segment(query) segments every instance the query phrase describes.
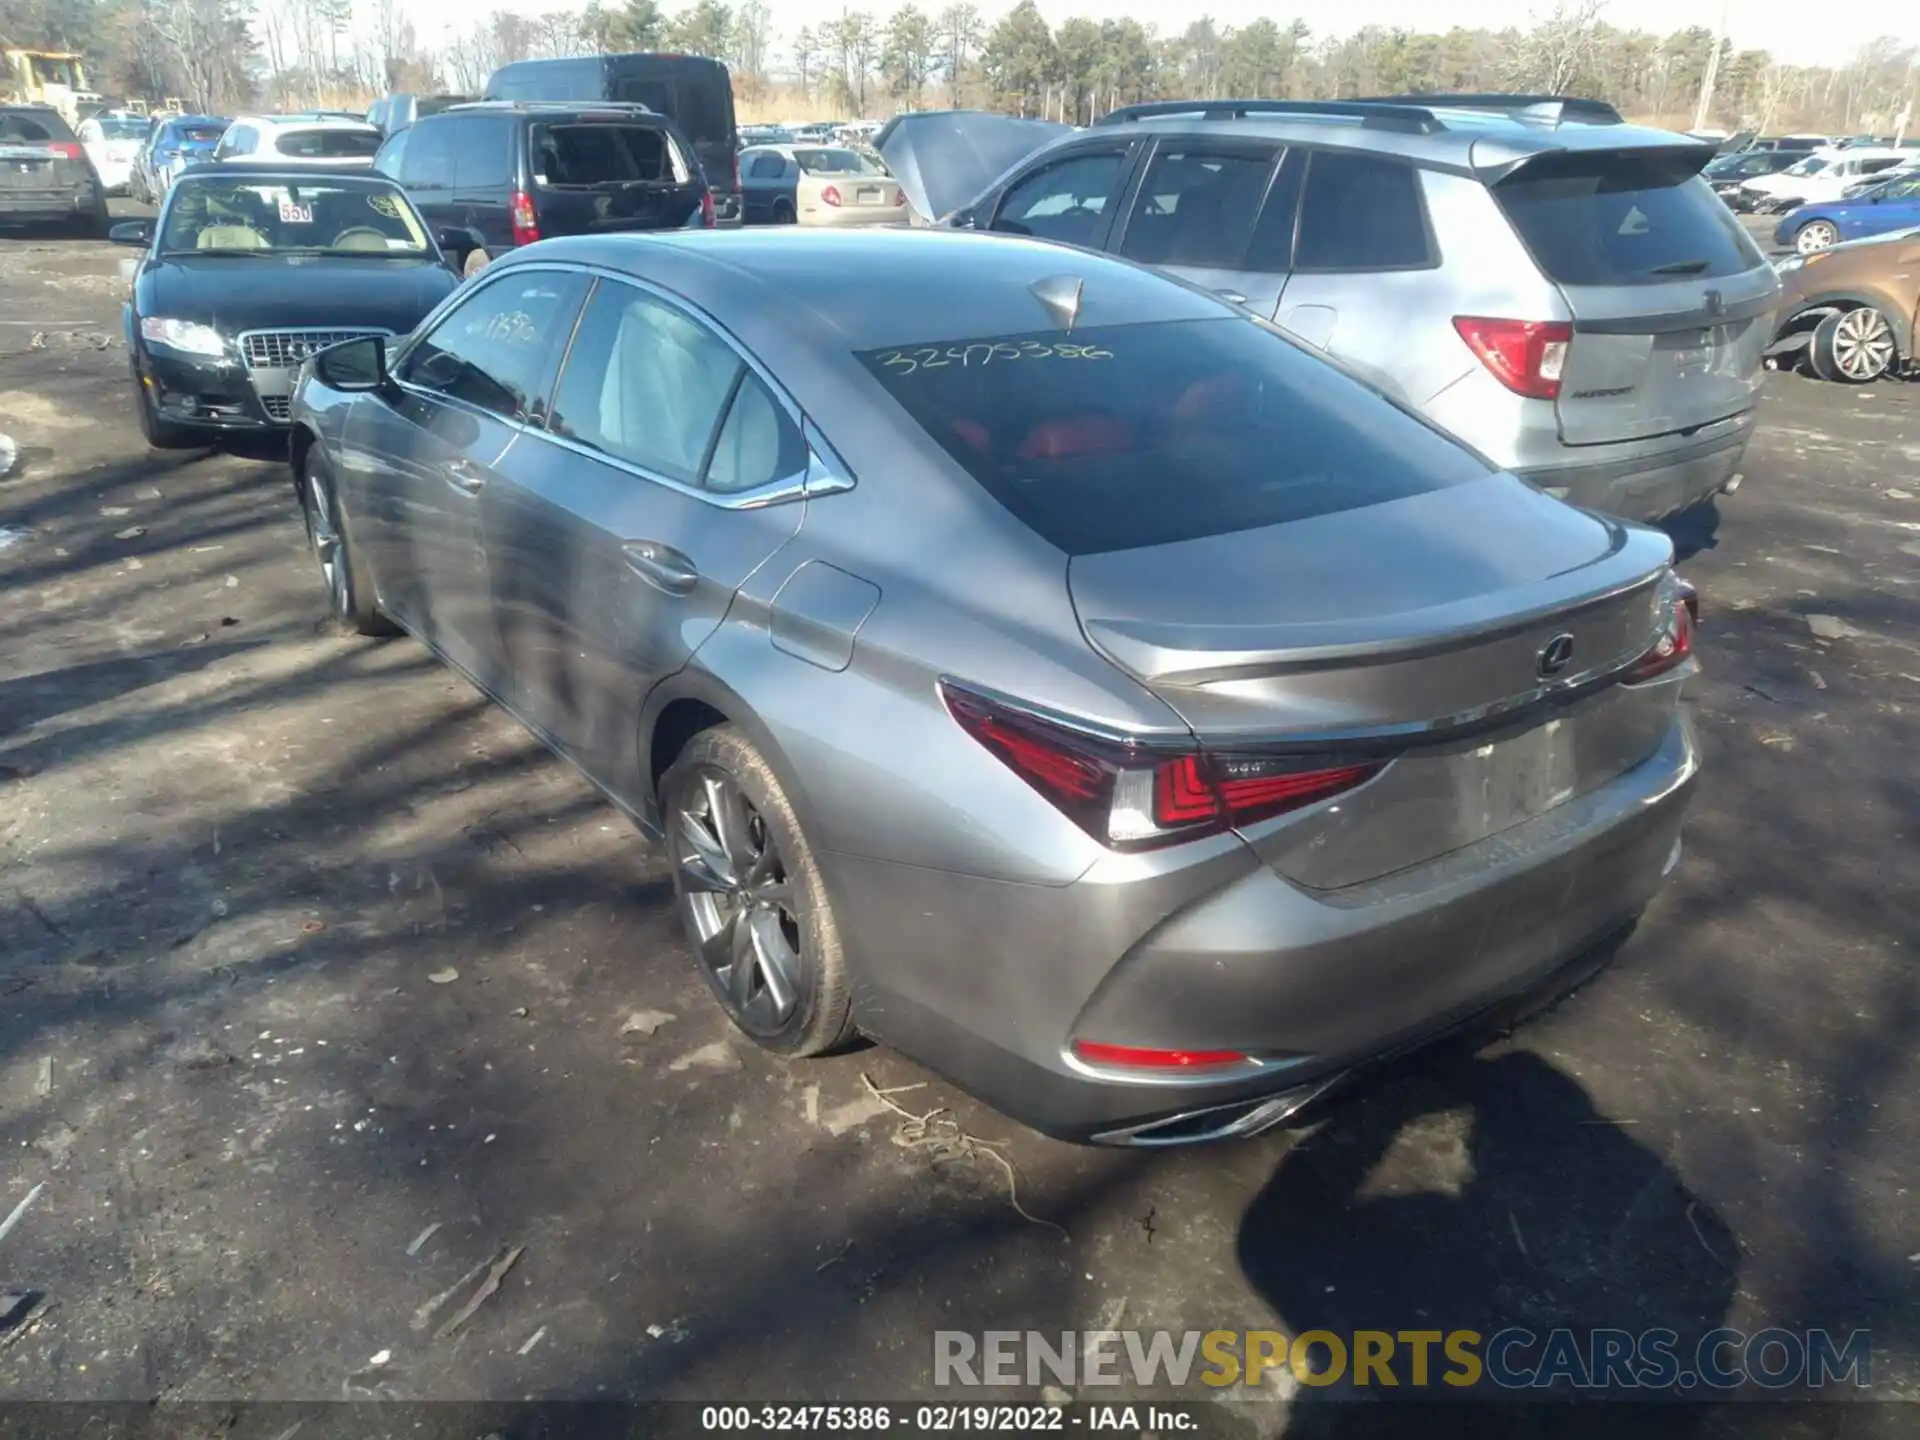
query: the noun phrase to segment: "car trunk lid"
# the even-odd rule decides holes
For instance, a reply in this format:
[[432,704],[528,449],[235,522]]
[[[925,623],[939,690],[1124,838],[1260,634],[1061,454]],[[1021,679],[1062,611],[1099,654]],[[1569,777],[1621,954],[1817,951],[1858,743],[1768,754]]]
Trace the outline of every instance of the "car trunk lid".
[[[1664,577],[1671,552],[1665,537],[1565,507],[1504,475],[1262,529],[1072,559],[1068,587],[1090,643],[1178,712],[1208,749],[1223,757],[1286,754],[1393,761],[1358,793],[1248,833],[1259,852],[1292,880],[1317,888],[1341,888],[1420,863],[1519,824],[1594,788],[1652,756],[1672,723],[1671,687],[1623,690],[1610,679],[1650,648],[1665,617]],[[1385,806],[1407,823],[1353,823]]]
[[534,207],[541,235],[588,234],[675,228],[685,225],[700,212],[701,174],[664,129],[615,113],[603,117],[588,115],[534,125],[528,130]]
[[1779,287],[1774,272],[1736,219],[1697,175],[1712,147],[1666,145],[1548,152],[1498,166],[1492,193],[1548,278],[1556,282],[1572,315],[1572,336],[1562,367],[1555,405],[1561,439],[1568,445],[1599,445],[1692,431],[1743,413],[1753,406]]

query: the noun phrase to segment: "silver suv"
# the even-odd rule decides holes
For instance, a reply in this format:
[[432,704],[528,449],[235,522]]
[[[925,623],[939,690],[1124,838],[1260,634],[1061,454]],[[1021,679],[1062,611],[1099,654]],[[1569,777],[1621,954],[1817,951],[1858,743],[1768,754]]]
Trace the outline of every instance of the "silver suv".
[[[1587,508],[1654,521],[1714,496],[1733,481],[1749,434],[1779,281],[1759,249],[1698,173],[1716,153],[1712,144],[1624,123],[1610,105],[1556,97],[1468,95],[1343,102],[1165,102],[1125,107],[1080,132],[953,111],[905,117],[882,136],[883,152],[922,212],[946,226],[1027,235],[1119,254],[1216,290],[1329,353],[1536,487]],[[938,207],[944,181],[946,198],[976,197],[949,213]],[[978,173],[983,154],[1005,173]]]

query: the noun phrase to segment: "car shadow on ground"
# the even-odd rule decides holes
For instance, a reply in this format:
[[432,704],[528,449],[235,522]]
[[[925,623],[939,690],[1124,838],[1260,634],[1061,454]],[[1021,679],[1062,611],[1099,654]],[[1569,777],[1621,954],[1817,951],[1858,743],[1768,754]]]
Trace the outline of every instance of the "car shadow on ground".
[[1682,564],[1700,553],[1717,548],[1721,517],[1716,496],[1701,502],[1661,522],[1660,526],[1673,542],[1676,564]]

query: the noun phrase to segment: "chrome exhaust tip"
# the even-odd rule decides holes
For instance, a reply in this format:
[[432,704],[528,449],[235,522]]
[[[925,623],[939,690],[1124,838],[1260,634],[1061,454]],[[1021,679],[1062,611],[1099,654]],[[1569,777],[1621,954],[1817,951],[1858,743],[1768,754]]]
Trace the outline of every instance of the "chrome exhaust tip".
[[1220,1140],[1253,1138],[1285,1122],[1344,1079],[1344,1074],[1336,1074],[1322,1080],[1281,1093],[1181,1113],[1138,1125],[1100,1133],[1092,1137],[1093,1144],[1128,1147],[1159,1148],[1206,1143]]

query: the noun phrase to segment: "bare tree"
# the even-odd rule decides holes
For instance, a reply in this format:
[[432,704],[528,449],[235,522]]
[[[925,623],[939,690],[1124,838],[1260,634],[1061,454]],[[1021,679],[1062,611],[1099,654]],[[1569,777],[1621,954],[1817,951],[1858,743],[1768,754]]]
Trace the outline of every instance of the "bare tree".
[[1595,55],[1601,31],[1599,17],[1606,0],[1558,0],[1553,10],[1543,18],[1537,17],[1514,58],[1513,80],[1524,89],[1557,95],[1573,94],[1587,83],[1595,67]]

